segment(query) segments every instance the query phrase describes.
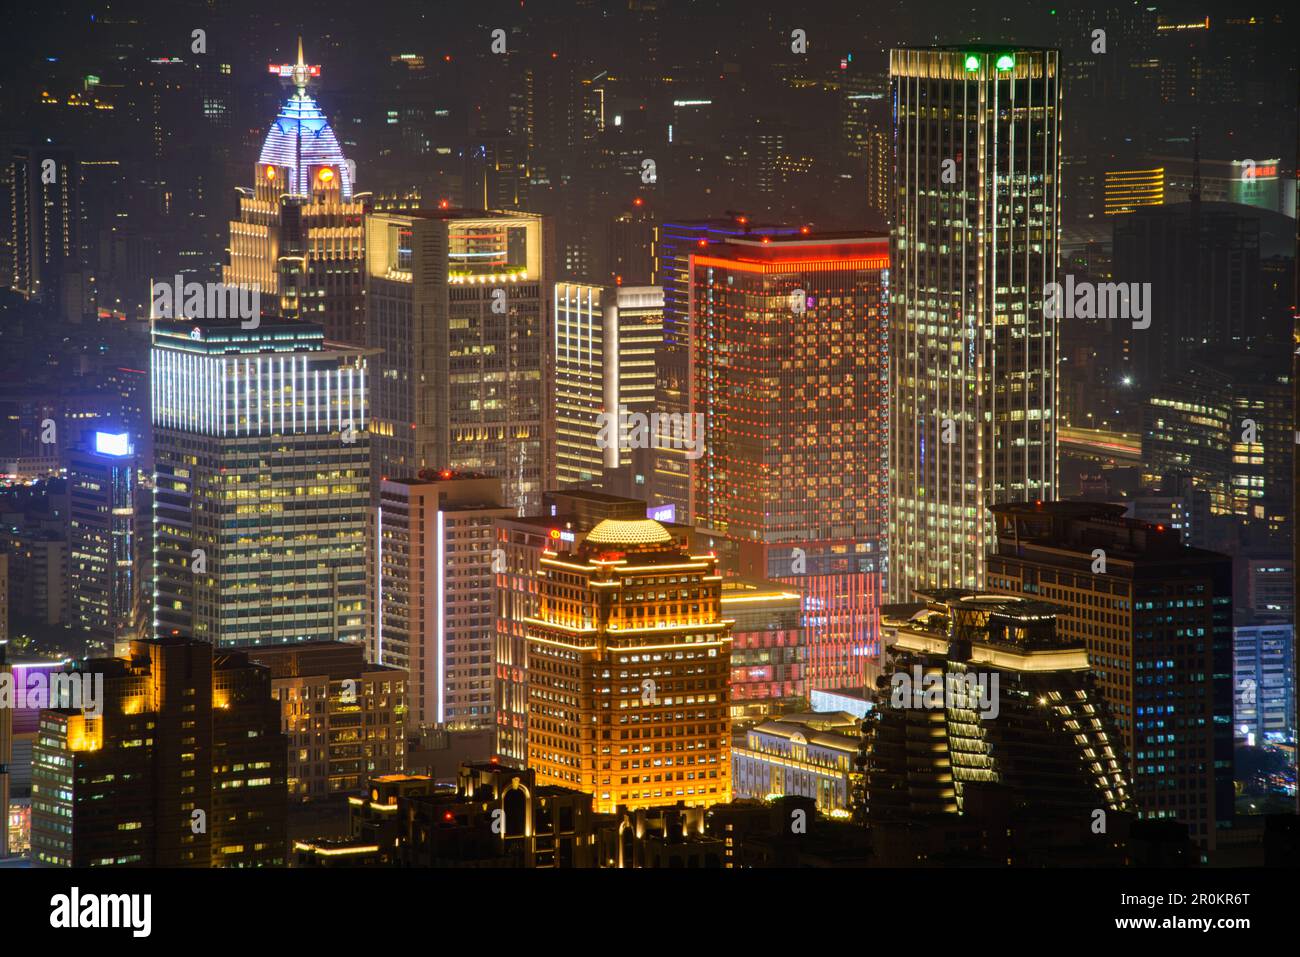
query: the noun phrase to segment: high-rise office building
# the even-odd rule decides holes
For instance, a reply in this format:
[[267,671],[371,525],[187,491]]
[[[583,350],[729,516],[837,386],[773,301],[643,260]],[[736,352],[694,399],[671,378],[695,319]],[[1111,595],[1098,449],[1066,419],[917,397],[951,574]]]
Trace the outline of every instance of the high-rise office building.
[[890,59],[896,149],[890,333],[890,596],[905,601],[916,589],[983,587],[984,557],[994,533],[987,506],[1000,501],[1057,497],[1057,324],[1043,313],[1044,291],[1058,277],[1061,106],[1057,51],[1006,47],[893,49]]
[[[654,227],[652,246],[654,267],[651,282],[663,288],[664,310],[663,343],[656,360],[656,389],[655,410],[665,415],[689,413],[690,400],[690,321],[692,272],[691,257],[712,242],[724,242],[730,238],[751,235],[780,236],[798,234],[801,227],[752,222],[749,216],[738,213],[726,218],[666,222]],[[658,504],[674,505],[680,521],[689,518],[690,463],[682,450],[670,447],[651,449],[652,474],[649,478],[650,500]]]
[[788,236],[751,236],[698,247],[692,256],[690,416],[697,416],[703,432],[685,453],[691,468],[690,513],[696,523],[735,542],[742,575],[794,585],[803,595],[807,626],[808,688],[861,687],[868,659],[877,652],[878,615],[887,550],[886,497],[888,245],[883,235],[802,233]]
[[653,271],[653,240],[654,220],[650,206],[642,196],[636,196],[614,219],[609,227],[607,274],[608,281],[617,285],[642,286],[650,284]]
[[713,556],[691,556],[658,521],[635,521],[606,520],[593,528],[575,550],[562,549],[543,557],[537,617],[528,619],[529,724],[528,766],[535,770],[538,783],[571,787],[593,794],[598,812],[675,803],[698,807],[731,801],[731,726],[729,712],[730,622],[720,615],[720,578]]
[[1116,730],[1089,672],[1089,658],[1081,641],[1054,628],[1056,609],[1048,602],[954,589],[919,595],[921,602],[887,606],[882,613],[889,655],[887,688],[863,722],[866,809],[870,821],[887,821],[927,814],[966,813],[973,789],[993,784],[1009,790],[1014,807],[1078,816],[1080,823],[1093,820],[1094,810],[1126,810],[1131,793]]
[[240,323],[155,320],[151,363],[155,457],[154,626],[157,635],[194,636],[221,647],[321,640],[364,641],[367,627],[365,541],[369,488],[369,354],[360,348],[325,342],[320,326],[300,321],[263,321],[255,329],[242,329]]
[[222,270],[225,284],[259,288],[264,309],[285,319],[302,319],[321,324],[329,341],[364,344],[364,224],[369,195],[355,192],[355,166],[346,159],[330,123],[306,89],[311,79],[319,75],[320,67],[304,63],[300,40],[296,65],[271,66],[271,72],[288,80],[296,87],[269,129],[254,171],[254,186],[239,188],[239,219],[230,223],[230,263]]
[[382,350],[374,380],[374,480],[416,475],[421,469],[449,469],[487,474],[502,480],[507,506],[535,510],[554,464],[549,432],[550,380],[546,372],[551,334],[546,311],[552,289],[546,274],[542,217],[530,214],[439,209],[400,213],[375,213],[366,218],[367,276],[367,343]]
[[636,522],[646,516],[645,502],[582,489],[546,492],[541,515],[501,517],[494,522],[493,569],[496,574],[494,616],[496,631],[494,697],[497,713],[496,755],[515,766],[524,766],[527,760],[528,724],[528,688],[527,621],[538,614],[542,557],[562,547],[573,548],[597,524],[607,518]]
[[88,867],[93,866],[218,867],[284,866],[287,851],[285,770],[286,748],[268,671],[237,654],[219,652],[206,642],[180,638],[132,641],[129,657],[88,659],[77,665],[83,680],[102,679],[102,696],[97,708],[43,708],[33,759],[32,816],[32,860],[38,866]]
[[416,478],[385,478],[381,483],[372,540],[371,600],[374,627],[369,639],[369,659],[410,672],[411,725],[458,729],[491,728],[495,723],[493,691],[495,628],[493,587],[499,563],[494,561],[493,521],[515,513],[501,503],[501,478],[445,470],[421,472]]
[[618,442],[601,441],[602,413],[608,416],[639,413],[648,415],[655,409],[655,357],[662,346],[663,290],[654,286],[604,286],[575,283],[556,283],[553,295],[556,480],[559,486],[600,482],[605,471],[633,466],[633,450]]
[[68,585],[72,628],[87,642],[87,655],[92,657],[115,654],[115,643],[134,637],[142,595],[139,582],[144,560],[139,552],[139,514],[138,462],[129,433],[97,431],[90,446],[73,450],[68,459],[69,529]]
[[1261,266],[1262,213],[1240,205],[1199,201],[1195,196],[1191,202],[1136,208],[1131,214],[1115,217],[1113,231],[1113,279],[1124,283],[1149,283],[1149,328],[1124,332],[1130,339],[1130,363],[1125,371],[1141,386],[1155,389],[1167,378],[1184,372],[1194,355],[1205,348],[1238,350],[1258,348],[1271,332],[1262,291],[1265,287]]
[[1232,693],[1233,601],[1231,560],[1226,556],[1184,545],[1177,530],[1124,518],[1122,505],[1046,502],[1001,504],[992,508],[997,524],[996,548],[988,555],[989,591],[1037,597],[1058,607],[1057,630],[1062,637],[1085,647],[1098,689],[1110,708],[1132,776],[1132,795],[1141,816],[1152,819],[1176,818],[1189,826],[1190,836],[1204,847],[1214,848],[1216,824],[1231,823],[1233,813]]

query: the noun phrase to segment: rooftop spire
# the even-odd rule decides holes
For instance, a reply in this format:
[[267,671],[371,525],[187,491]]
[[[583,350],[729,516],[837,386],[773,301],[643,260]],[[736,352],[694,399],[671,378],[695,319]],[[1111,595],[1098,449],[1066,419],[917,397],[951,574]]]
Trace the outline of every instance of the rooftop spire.
[[304,93],[308,84],[310,75],[310,71],[304,59],[301,34],[298,37],[298,44],[297,61],[293,69],[293,81],[300,94]]

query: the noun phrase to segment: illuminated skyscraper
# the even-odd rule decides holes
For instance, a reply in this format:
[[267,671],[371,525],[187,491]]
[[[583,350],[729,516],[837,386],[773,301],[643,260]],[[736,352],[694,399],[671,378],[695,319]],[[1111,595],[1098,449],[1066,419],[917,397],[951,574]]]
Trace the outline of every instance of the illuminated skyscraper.
[[554,358],[557,482],[560,486],[600,481],[605,470],[632,466],[634,451],[615,442],[599,445],[600,413],[651,413],[655,399],[655,357],[662,344],[663,292],[658,286],[600,286],[576,283],[555,283],[553,302],[555,346]]
[[[772,236],[798,234],[799,227],[752,223],[747,215],[737,213],[727,218],[667,222],[653,227],[652,249],[654,266],[651,282],[663,288],[664,310],[663,344],[657,357],[655,410],[663,414],[682,414],[688,412],[690,385],[690,318],[691,256],[699,251],[700,245],[753,234]],[[680,520],[689,516],[690,463],[680,449],[656,448],[651,452],[650,500],[657,504],[673,505]]]
[[13,257],[12,275],[4,277],[6,284],[27,298],[40,298],[53,310],[62,311],[65,274],[79,269],[82,222],[79,163],[70,151],[50,149],[17,149],[5,161],[13,164],[8,179],[11,185],[10,208]]
[[116,642],[134,638],[141,566],[138,550],[139,529],[136,511],[138,495],[138,462],[127,431],[97,432],[91,447],[70,452],[68,463],[69,517],[69,593],[72,626],[88,644],[88,655],[114,654]]
[[372,548],[371,594],[374,628],[369,640],[369,657],[373,662],[409,671],[412,726],[438,726],[458,729],[489,728],[496,724],[493,703],[494,587],[493,521],[514,514],[501,503],[501,479],[446,470],[425,471],[415,478],[392,478],[381,481]]
[[223,269],[224,283],[258,287],[264,309],[285,318],[309,320],[320,324],[331,341],[364,344],[364,215],[368,208],[369,194],[355,193],[354,166],[346,159],[326,117],[306,90],[310,79],[319,76],[320,67],[304,63],[300,40],[297,64],[271,65],[270,72],[288,80],[296,87],[269,130],[254,172],[253,188],[239,188],[240,219],[230,223],[230,264]]
[[551,330],[546,317],[551,288],[544,274],[543,219],[533,214],[439,209],[375,214],[366,217],[368,345],[382,349],[374,379],[375,482],[443,468],[480,473],[502,479],[507,506],[537,509],[546,478],[553,473],[553,450],[549,450],[550,384],[545,373]]
[[501,759],[520,767],[527,763],[528,721],[528,620],[537,616],[542,558],[565,546],[572,550],[592,528],[607,518],[638,521],[646,517],[645,501],[626,499],[580,488],[546,493],[541,516],[506,516],[494,522],[493,570],[496,574],[494,618],[496,630],[494,702],[497,710],[496,752]]
[[857,233],[746,237],[697,247],[692,257],[690,413],[702,416],[703,441],[686,452],[692,470],[691,511],[696,525],[710,528],[737,544],[741,575],[793,584],[804,596],[808,689],[862,686],[868,661],[877,651],[878,617],[886,553],[887,314],[890,259],[886,237]]
[[731,726],[728,712],[731,622],[720,617],[720,578],[713,556],[690,556],[663,526],[650,519],[599,523],[574,551],[563,550],[543,557],[538,616],[528,620],[529,722],[528,766],[536,771],[538,784],[561,785],[593,793],[597,812],[678,803],[698,807],[731,801]]
[[317,640],[364,641],[366,630],[365,533],[369,502],[368,355],[363,349],[325,342],[320,327],[306,322],[263,321],[256,329],[242,329],[240,323],[155,321],[151,365],[155,456],[154,629],[159,636],[194,636],[221,647]]
[[893,49],[890,57],[895,143],[895,201],[890,337],[890,595],[905,601],[918,589],[982,586],[993,526],[986,506],[1000,501],[1057,498],[1056,379],[1057,322],[1043,316],[1044,289],[1057,278],[1059,240],[1060,98],[1057,51],[1004,47]]

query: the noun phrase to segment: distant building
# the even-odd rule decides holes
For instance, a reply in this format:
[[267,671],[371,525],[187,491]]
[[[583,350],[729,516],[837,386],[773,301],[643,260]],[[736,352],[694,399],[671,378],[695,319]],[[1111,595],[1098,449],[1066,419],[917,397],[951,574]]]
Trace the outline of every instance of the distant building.
[[1104,190],[1104,215],[1121,215],[1131,213],[1135,208],[1163,204],[1165,195],[1165,172],[1162,166],[1150,169],[1109,170],[1105,173]]
[[9,572],[8,567],[9,555],[0,549],[0,642],[7,642],[9,635]]
[[1192,490],[1208,495],[1210,519],[1217,517],[1236,538],[1228,539],[1233,551],[1283,551],[1292,533],[1292,465],[1295,425],[1286,352],[1257,352],[1225,346],[1193,354],[1186,368],[1172,373],[1167,382],[1152,389],[1144,409],[1142,444],[1145,482],[1149,486],[1179,488],[1182,480],[1189,480]]
[[[985,555],[996,533],[986,508],[994,502],[1058,498],[1058,322],[1044,310],[1045,290],[1059,280],[1062,156],[1061,53],[1054,49],[970,45],[959,47],[893,49],[890,53],[891,98],[894,104],[895,204],[889,283],[889,547],[888,584],[891,601],[908,601],[916,590],[984,587]],[[1014,173],[1004,144],[1016,142]],[[939,143],[952,144],[951,154],[934,152]]]
[[95,432],[93,446],[68,453],[69,528],[69,570],[68,579],[71,625],[85,639],[87,655],[112,655],[117,643],[135,638],[142,597],[139,579],[146,559],[140,554],[138,469],[140,465],[127,432]]
[[521,767],[527,762],[528,712],[527,619],[537,616],[542,559],[547,552],[566,546],[573,548],[586,533],[606,518],[635,521],[645,518],[646,502],[579,489],[546,492],[541,516],[497,518],[493,551],[496,580],[494,613],[496,632],[494,692],[497,715],[497,754],[505,761]]
[[1296,737],[1294,648],[1294,623],[1277,621],[1272,623],[1240,624],[1234,628],[1233,661],[1233,713],[1234,740],[1238,745],[1294,744]]
[[861,741],[860,720],[845,712],[788,714],[759,724],[746,732],[744,744],[732,747],[734,797],[763,799],[771,796],[796,795],[814,798],[820,813],[847,816],[861,776],[855,762]]
[[[80,288],[67,282],[81,269],[82,220],[79,163],[70,151],[48,148],[21,148],[5,159],[13,165],[8,178],[11,188],[9,204],[13,261],[13,275],[5,278],[9,286],[29,299],[41,299],[54,314],[80,320]],[[70,313],[65,309],[64,294],[74,295],[78,300]]]
[[308,801],[361,792],[371,777],[404,770],[406,747],[406,719],[408,712],[407,675],[403,670],[365,662],[365,649],[356,643],[315,642],[247,649],[247,659],[270,670],[272,696],[279,702],[282,728],[287,742],[287,791],[291,800]]
[[691,369],[688,418],[696,431],[685,452],[691,476],[689,521],[734,542],[741,576],[778,581],[803,593],[807,650],[806,682],[811,689],[862,685],[869,660],[878,653],[878,610],[888,565],[888,474],[887,470],[889,253],[886,237],[862,232],[752,235],[697,246],[691,255]]
[[0,551],[7,551],[9,613],[12,619],[39,625],[55,625],[67,623],[70,613],[70,591],[68,585],[69,544],[65,528],[50,527],[54,523],[24,522],[0,530]]
[[34,757],[32,797],[32,860],[38,866],[85,867],[95,866],[216,867],[283,866],[286,860],[286,747],[267,669],[249,663],[243,655],[218,652],[207,642],[189,639],[134,640],[129,658],[86,659],[76,667],[83,679],[102,675],[104,693],[98,714],[82,709],[43,709]]
[[[665,415],[691,413],[691,409],[690,317],[693,270],[690,259],[704,245],[753,234],[773,236],[798,234],[800,227],[750,221],[750,217],[739,213],[725,218],[671,221],[654,226],[654,270],[650,282],[662,288],[664,304],[663,345],[656,359],[656,381],[655,410]],[[650,499],[655,505],[675,505],[680,520],[688,520],[690,513],[690,462],[679,448],[654,449],[651,456]]]
[[254,171],[254,186],[239,188],[239,219],[230,223],[230,264],[223,268],[223,282],[258,288],[266,312],[288,319],[302,319],[321,325],[328,340],[364,345],[364,215],[368,210],[368,194],[355,193],[355,165],[348,161],[329,122],[307,90],[310,80],[319,75],[319,67],[304,64],[300,39],[297,63],[278,68],[297,90],[283,105],[267,134]]
[[561,487],[586,482],[599,487],[605,471],[632,466],[633,450],[620,436],[617,417],[611,429],[601,415],[614,418],[623,413],[650,416],[655,410],[655,357],[662,347],[663,295],[660,286],[605,286],[564,282],[555,284],[553,302],[555,337],[554,371],[556,450],[556,481]]
[[1272,334],[1265,304],[1260,255],[1274,248],[1265,233],[1281,227],[1279,215],[1241,205],[1217,202],[1186,202],[1165,205],[1137,208],[1132,214],[1114,217],[1114,280],[1148,284],[1149,315],[1143,321],[1150,326],[1135,330],[1120,316],[1115,333],[1129,339],[1129,362],[1124,370],[1140,388],[1153,389],[1170,376],[1186,372],[1193,354],[1203,349],[1255,349]]
[[429,468],[482,473],[502,480],[505,504],[517,509],[536,510],[554,469],[550,435],[551,383],[547,375],[552,335],[548,312],[552,289],[543,242],[543,219],[535,214],[441,208],[402,212],[376,212],[366,217],[366,344],[381,350],[374,378],[374,487],[385,478],[409,477]]

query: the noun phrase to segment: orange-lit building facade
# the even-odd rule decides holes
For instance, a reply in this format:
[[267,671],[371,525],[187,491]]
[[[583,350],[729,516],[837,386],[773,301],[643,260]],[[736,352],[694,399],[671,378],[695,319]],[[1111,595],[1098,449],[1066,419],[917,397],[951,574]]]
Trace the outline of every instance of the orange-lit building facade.
[[887,555],[887,362],[888,240],[883,234],[802,232],[784,235],[754,235],[700,245],[691,259],[691,411],[703,414],[702,455],[693,462],[691,506],[695,522],[737,542],[741,575],[793,585],[804,595],[808,689],[830,689],[863,685],[867,663],[878,653],[879,607]]
[[528,763],[540,785],[560,785],[592,793],[597,813],[669,804],[705,806],[731,801],[729,690],[731,623],[721,614],[721,581],[714,556],[692,556],[656,521],[607,519],[595,526],[575,551],[547,552],[542,559],[538,615],[528,619],[529,717]]

